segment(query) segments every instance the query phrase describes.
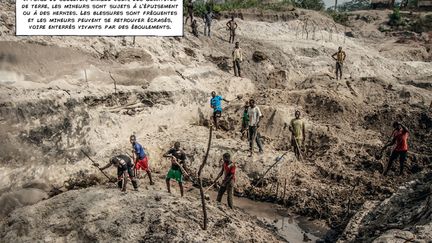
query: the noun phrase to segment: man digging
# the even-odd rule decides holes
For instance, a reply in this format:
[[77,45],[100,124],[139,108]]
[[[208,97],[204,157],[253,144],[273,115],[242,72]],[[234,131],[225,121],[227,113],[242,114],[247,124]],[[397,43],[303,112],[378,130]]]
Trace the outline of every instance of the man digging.
[[173,179],[177,181],[179,185],[179,186],[182,198],[184,194],[183,183],[183,175],[181,166],[186,164],[185,163],[186,159],[186,155],[180,148],[180,142],[175,142],[174,147],[164,154],[163,157],[171,158],[171,167],[166,177],[166,184],[168,192],[171,193],[170,186],[170,180]]
[[383,147],[382,152],[383,153],[386,148],[395,145],[395,146],[390,156],[387,166],[383,172],[383,175],[386,176],[394,161],[399,158],[400,167],[399,171],[399,175],[400,177],[403,173],[404,162],[405,163],[407,159],[408,143],[408,141],[409,133],[407,127],[402,124],[397,121],[393,123],[394,130],[392,134],[392,140]]
[[152,179],[151,171],[149,167],[148,158],[144,150],[143,146],[136,141],[136,137],[135,135],[131,135],[130,137],[130,141],[132,145],[133,149],[133,156],[135,163],[135,176],[139,176],[138,175],[139,170],[144,170],[147,174],[149,178],[150,184],[150,185],[154,185],[154,183]]
[[220,172],[216,178],[213,184],[215,184],[222,175],[225,174],[224,178],[218,192],[217,199],[218,202],[221,202],[223,196],[226,191],[227,193],[227,202],[229,207],[233,209],[233,198],[235,179],[236,167],[235,163],[231,160],[231,157],[229,153],[225,153],[221,162],[223,162],[221,171]]
[[[100,169],[102,171],[108,168],[113,165],[117,167],[117,172],[118,180],[117,184],[120,189],[121,187],[121,191],[126,192],[127,179],[127,175],[130,178],[135,191],[138,191],[138,186],[133,170],[133,163],[130,157],[122,154],[123,155],[118,155],[111,158],[108,164]],[[99,164],[95,163],[95,166],[99,167]]]

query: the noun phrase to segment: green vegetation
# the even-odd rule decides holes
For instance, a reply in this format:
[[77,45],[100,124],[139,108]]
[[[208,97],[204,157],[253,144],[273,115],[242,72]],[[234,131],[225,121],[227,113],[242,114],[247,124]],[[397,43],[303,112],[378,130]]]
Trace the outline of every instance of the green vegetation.
[[324,10],[325,5],[323,1],[321,0],[294,0],[295,6],[302,8],[314,10],[319,10],[317,11]]
[[353,1],[346,2],[338,6],[338,10],[341,11],[349,11],[362,10],[369,9],[370,7],[370,1],[368,0],[351,0]]
[[427,32],[432,31],[432,14],[429,14],[416,20],[411,26],[411,31],[419,33],[423,32]]
[[348,23],[348,14],[344,12],[336,12],[333,10],[327,10],[328,14],[332,17],[335,22],[346,26]]
[[[259,9],[279,11],[291,10],[294,7],[316,10],[324,10],[324,2],[321,0],[284,0],[280,2],[276,3],[263,3],[262,0],[229,0],[224,3],[220,4],[212,4],[207,3],[203,0],[196,0],[194,3],[194,11],[195,15],[199,16],[203,16],[207,8],[210,7],[216,14],[223,11],[230,11],[238,9],[259,8]],[[185,9],[186,14],[187,9]]]
[[402,24],[402,19],[399,8],[395,8],[391,14],[389,16],[389,20],[388,24],[391,26],[398,26]]

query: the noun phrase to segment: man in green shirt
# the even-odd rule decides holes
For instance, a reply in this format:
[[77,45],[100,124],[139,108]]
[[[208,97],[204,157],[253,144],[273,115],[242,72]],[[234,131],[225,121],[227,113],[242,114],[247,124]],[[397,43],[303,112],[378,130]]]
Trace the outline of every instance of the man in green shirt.
[[248,137],[248,132],[249,116],[248,112],[249,106],[249,102],[246,102],[245,104],[243,113],[242,118],[241,138],[242,141],[244,137],[244,136]]
[[291,120],[289,128],[292,134],[292,146],[294,147],[294,151],[297,158],[300,158],[301,149],[304,145],[305,139],[305,128],[304,121],[300,118],[301,114],[300,111],[296,110],[295,113],[295,118]]

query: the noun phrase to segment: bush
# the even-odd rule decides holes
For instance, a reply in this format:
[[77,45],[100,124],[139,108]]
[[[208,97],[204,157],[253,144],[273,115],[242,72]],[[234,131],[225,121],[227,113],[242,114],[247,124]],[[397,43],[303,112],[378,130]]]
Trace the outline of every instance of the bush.
[[193,3],[194,9],[194,14],[195,16],[199,16],[203,17],[205,12],[206,12],[208,5],[204,0],[197,0]]
[[232,1],[226,1],[226,2],[219,5],[220,7],[220,11],[227,11],[235,9],[242,9],[247,8],[258,7],[260,4],[261,3],[257,0],[236,0]]
[[215,4],[214,7],[214,12],[218,13],[222,11],[228,11],[238,9],[256,8],[272,10],[277,11],[283,11],[289,9],[290,7],[291,9],[294,4],[291,0],[284,0],[280,2],[276,3],[263,4],[261,0],[235,0],[231,1],[227,1],[221,4]]
[[338,10],[341,11],[349,11],[362,10],[369,9],[370,7],[370,1],[368,0],[351,0],[353,1],[346,2],[338,6]]
[[392,26],[397,26],[401,25],[402,21],[402,20],[399,8],[396,8],[392,11],[394,12],[389,15],[389,25]]
[[320,11],[324,9],[325,5],[323,1],[321,0],[295,0],[295,5],[301,8],[309,9],[313,10],[317,10]]
[[219,5],[214,5],[213,9],[213,13],[214,12],[217,14],[221,12],[222,10],[221,11],[221,6]]
[[427,32],[432,31],[432,14],[430,14],[423,17],[421,17],[412,24],[410,30],[411,28],[411,31],[419,33],[423,32]]
[[341,12],[337,12],[330,10],[328,10],[328,12],[332,18],[335,22],[346,26],[347,24],[348,26],[349,15],[347,13]]

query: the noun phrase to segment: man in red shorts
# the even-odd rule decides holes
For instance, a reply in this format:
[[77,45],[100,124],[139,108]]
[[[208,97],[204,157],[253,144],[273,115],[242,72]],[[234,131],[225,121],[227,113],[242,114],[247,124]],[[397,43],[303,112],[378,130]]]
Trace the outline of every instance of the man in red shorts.
[[393,139],[388,143],[384,146],[383,151],[388,147],[393,145],[396,144],[390,156],[390,158],[388,164],[383,173],[384,177],[388,172],[392,165],[395,160],[399,158],[400,166],[399,175],[403,175],[403,169],[405,161],[406,163],[407,158],[408,142],[407,142],[409,135],[408,129],[402,124],[398,122],[394,122],[393,124],[394,130],[392,135]]
[[133,156],[135,163],[135,174],[137,177],[138,170],[142,170],[146,171],[150,181],[150,185],[154,185],[153,180],[152,182],[151,172],[148,163],[148,158],[145,153],[144,148],[136,141],[136,137],[135,135],[131,135],[130,137],[130,141],[132,145],[133,149]]

